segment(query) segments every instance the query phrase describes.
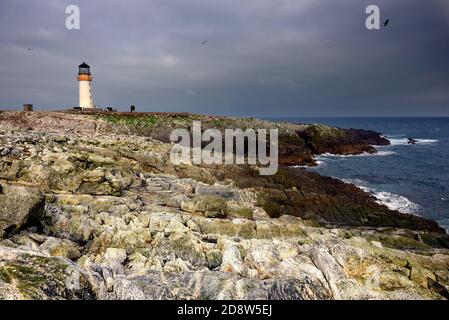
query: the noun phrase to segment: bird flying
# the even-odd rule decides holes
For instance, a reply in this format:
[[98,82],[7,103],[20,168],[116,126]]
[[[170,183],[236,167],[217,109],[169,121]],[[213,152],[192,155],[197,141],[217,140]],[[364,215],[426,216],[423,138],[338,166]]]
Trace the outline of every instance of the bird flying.
[[207,41],[203,41],[202,44],[203,45],[207,44],[208,41],[206,40]]

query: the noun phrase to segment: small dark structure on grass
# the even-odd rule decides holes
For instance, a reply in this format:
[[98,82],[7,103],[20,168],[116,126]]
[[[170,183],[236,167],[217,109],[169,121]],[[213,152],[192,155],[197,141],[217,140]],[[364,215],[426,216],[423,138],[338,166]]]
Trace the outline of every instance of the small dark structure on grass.
[[23,104],[23,111],[29,112],[33,111],[33,104]]
[[134,112],[135,111],[135,107],[136,106],[132,105],[130,107],[130,112]]

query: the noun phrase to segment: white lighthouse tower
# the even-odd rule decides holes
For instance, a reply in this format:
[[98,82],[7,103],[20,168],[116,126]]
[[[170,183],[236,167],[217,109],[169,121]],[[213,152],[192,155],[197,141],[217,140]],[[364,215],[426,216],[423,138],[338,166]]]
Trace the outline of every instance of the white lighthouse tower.
[[91,85],[92,77],[90,71],[90,67],[84,62],[79,66],[79,70],[77,78],[79,83],[79,107],[83,109],[93,109],[94,107],[92,98]]

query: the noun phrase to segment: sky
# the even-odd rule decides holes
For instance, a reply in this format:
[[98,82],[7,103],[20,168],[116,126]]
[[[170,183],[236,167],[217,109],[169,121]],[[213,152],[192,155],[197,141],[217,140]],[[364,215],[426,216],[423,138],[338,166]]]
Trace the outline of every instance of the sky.
[[[76,106],[78,102],[77,66],[84,61],[90,65],[93,76],[92,88],[94,104],[100,107],[115,107],[124,111],[134,104],[138,111],[177,111],[225,115],[269,117],[400,116],[449,116],[449,0],[150,0],[110,0],[106,1],[70,0],[0,0],[0,109],[20,108],[23,103],[33,103],[36,109],[62,109]],[[380,8],[381,20],[390,19],[390,25],[379,30],[367,30],[365,8],[373,3]],[[77,5],[80,9],[80,30],[68,30],[65,26],[67,5]]]

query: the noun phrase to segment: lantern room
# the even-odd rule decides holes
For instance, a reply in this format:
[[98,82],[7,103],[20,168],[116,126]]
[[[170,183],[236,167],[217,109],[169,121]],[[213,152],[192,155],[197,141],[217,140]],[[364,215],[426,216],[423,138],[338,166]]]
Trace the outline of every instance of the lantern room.
[[88,65],[84,62],[78,66],[79,70],[79,75],[89,75],[89,76],[91,75],[90,70],[90,66]]

